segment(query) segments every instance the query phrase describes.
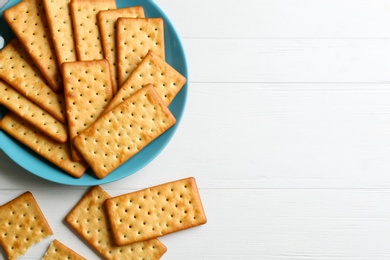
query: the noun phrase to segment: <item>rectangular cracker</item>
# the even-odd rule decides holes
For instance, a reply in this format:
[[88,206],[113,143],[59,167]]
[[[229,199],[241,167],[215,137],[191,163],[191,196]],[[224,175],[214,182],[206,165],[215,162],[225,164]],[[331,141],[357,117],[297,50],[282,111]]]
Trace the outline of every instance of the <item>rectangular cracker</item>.
[[165,60],[164,28],[164,22],[162,18],[118,18],[117,23],[116,37],[117,45],[117,65],[119,85],[120,87],[129,76],[135,68],[147,54],[149,51],[153,51],[163,59]]
[[175,118],[163,102],[152,85],[148,85],[143,88],[116,107],[103,115],[84,131],[74,138],[73,142],[76,147],[83,157],[89,164],[98,178],[102,178],[106,176],[133,156],[176,123]]
[[105,200],[106,209],[109,221],[116,244],[120,246],[158,237],[175,232],[200,225],[205,224],[207,221],[195,179],[192,177],[159,185],[138,191],[125,194]]
[[135,6],[133,7],[121,8],[117,9],[101,11],[98,14],[98,23],[100,31],[101,38],[104,56],[104,58],[108,60],[110,64],[111,75],[114,89],[114,93],[118,90],[118,81],[116,65],[116,56],[117,58],[116,49],[116,23],[117,19],[121,17],[136,18],[144,18],[144,10],[142,6]]
[[43,0],[43,2],[52,40],[58,63],[60,65],[64,62],[76,61],[76,54],[72,24],[72,20],[71,20],[69,4],[71,0]]
[[66,246],[58,240],[54,239],[49,246],[45,254],[41,259],[42,260],[66,259],[69,260],[86,260],[86,258],[85,258]]
[[12,87],[8,84],[1,80],[0,81],[0,105],[4,105],[6,107],[15,114],[22,118],[35,127],[54,140],[60,143],[65,143],[68,139],[68,133],[67,126],[63,124],[51,115],[22,95]]
[[167,250],[165,246],[157,239],[153,239],[121,247],[117,247],[112,240],[112,235],[105,210],[104,202],[111,197],[108,193],[103,190],[100,186],[94,186],[86,193],[68,214],[65,219],[68,224],[100,254],[103,258],[108,260],[113,259],[159,259]]
[[65,104],[63,95],[55,92],[46,84],[44,79],[40,72],[30,58],[19,41],[15,38],[8,43],[0,52],[0,78],[16,89],[26,97],[52,115],[62,123],[66,123]]
[[106,109],[108,111],[133,94],[147,84],[152,84],[155,88],[167,106],[170,104],[186,82],[186,78],[178,72],[154,52],[150,51],[141,62],[134,70],[129,77],[118,91]]
[[[62,64],[62,72],[64,80],[64,91],[66,107],[68,127],[69,127],[69,135],[71,140],[85,129],[100,116],[110,101],[113,95],[110,77],[110,70],[108,61],[104,59],[102,60],[67,62]],[[78,161],[83,160],[73,148],[71,144],[72,152],[72,156],[73,160]]]
[[3,118],[1,124],[2,130],[6,132],[38,154],[45,158],[75,178],[80,178],[86,170],[88,166],[85,162],[75,162],[71,160],[71,156],[69,144],[68,142],[63,144],[57,143],[34,127],[15,115],[9,112]]
[[116,4],[115,0],[71,0],[70,6],[72,21],[74,30],[74,34],[76,49],[77,56],[78,60],[82,61],[87,60],[98,60],[103,59],[103,51],[101,43],[100,34],[97,22],[97,15],[99,11],[104,10],[116,9]]
[[9,259],[16,259],[23,255],[35,244],[47,237],[53,234],[53,232],[39,206],[31,192],[25,192],[12,200],[1,206],[0,207],[0,243]]
[[62,89],[62,78],[50,34],[43,5],[42,0],[23,0],[22,2],[4,11],[3,16],[5,20],[22,44],[47,81],[52,90],[59,93]]

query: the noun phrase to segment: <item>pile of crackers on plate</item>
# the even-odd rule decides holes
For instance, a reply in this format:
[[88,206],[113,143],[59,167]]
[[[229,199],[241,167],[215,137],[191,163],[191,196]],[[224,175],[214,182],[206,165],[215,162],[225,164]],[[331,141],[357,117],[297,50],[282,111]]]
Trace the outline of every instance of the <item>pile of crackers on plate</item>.
[[[100,186],[91,187],[75,205],[65,217],[66,224],[96,252],[102,259],[160,259],[168,249],[158,238],[162,236],[204,224],[207,221],[195,179],[190,177],[127,193],[112,197]],[[31,246],[52,235],[53,231],[34,197],[31,192],[26,192],[0,207],[0,243],[9,259],[16,259],[25,254]],[[82,260],[84,257],[56,239],[54,238],[41,260],[61,259]]]
[[132,157],[175,124],[176,119],[169,109],[170,104],[186,82],[186,78],[165,61],[164,22],[163,18],[146,18],[142,6],[117,8],[115,0],[24,0],[18,4],[4,11],[2,16],[16,36],[0,52],[0,104],[7,108],[8,112],[0,122],[1,129],[75,178],[81,178],[89,166],[98,179],[102,179]]

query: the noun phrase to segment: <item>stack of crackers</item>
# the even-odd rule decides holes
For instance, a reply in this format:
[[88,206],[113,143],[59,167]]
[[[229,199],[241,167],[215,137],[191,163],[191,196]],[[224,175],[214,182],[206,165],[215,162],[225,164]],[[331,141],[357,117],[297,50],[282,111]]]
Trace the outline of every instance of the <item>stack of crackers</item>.
[[[160,259],[167,250],[166,246],[158,240],[159,237],[204,224],[207,220],[205,214],[195,179],[192,177],[187,178],[112,197],[99,186],[92,187],[76,204],[70,211],[65,218],[66,223],[86,242],[104,259]],[[45,217],[31,192],[27,192],[0,207],[0,243],[9,259],[15,259],[26,253],[30,247],[53,233]],[[79,260],[86,259],[54,238],[42,259],[70,259]]]
[[140,6],[117,8],[114,0],[25,0],[3,12],[3,17],[16,36],[0,52],[0,105],[4,105],[9,110],[0,123],[1,129],[75,178],[80,178],[89,166],[98,178],[103,178],[132,157],[175,124],[176,119],[169,109],[170,104],[186,82],[186,78],[165,61],[164,22],[163,18],[151,18],[145,17],[144,9]]

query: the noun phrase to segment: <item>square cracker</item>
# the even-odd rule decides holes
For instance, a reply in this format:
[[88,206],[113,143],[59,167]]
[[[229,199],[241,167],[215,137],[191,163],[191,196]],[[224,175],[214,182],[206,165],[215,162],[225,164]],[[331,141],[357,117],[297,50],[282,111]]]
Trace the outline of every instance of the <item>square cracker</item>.
[[118,81],[116,65],[116,56],[117,58],[116,49],[116,42],[115,38],[116,32],[116,23],[117,19],[121,17],[136,18],[144,18],[144,10],[142,6],[133,6],[135,7],[122,8],[110,10],[100,11],[98,14],[98,23],[100,31],[101,39],[103,48],[104,58],[108,60],[110,64],[111,76],[113,84],[114,90],[114,94],[118,88]]
[[163,59],[165,60],[164,28],[164,22],[162,18],[118,18],[117,23],[116,37],[117,45],[117,65],[119,85],[120,87],[135,68],[147,54],[149,51],[153,51]]
[[14,259],[18,258],[26,253],[30,247],[47,237],[53,234],[53,232],[48,223],[37,202],[31,192],[25,192],[16,198],[8,202],[0,207],[0,243],[9,259]]
[[47,250],[45,254],[41,259],[42,260],[66,259],[69,260],[85,260],[87,259],[83,257],[71,249],[66,246],[56,239],[52,241],[52,242]]
[[52,115],[62,123],[66,123],[65,104],[63,95],[55,92],[46,84],[44,79],[40,72],[30,58],[18,40],[15,38],[8,43],[0,52],[0,78],[16,89],[26,97]]
[[76,53],[74,41],[73,31],[71,18],[69,4],[71,0],[43,0],[46,16],[52,39],[55,51],[57,58],[59,66],[64,62],[76,61]]
[[23,0],[22,2],[8,9],[3,12],[3,17],[22,44],[49,84],[52,89],[56,92],[60,92],[62,89],[62,79],[51,37],[42,0]]
[[151,51],[145,57],[141,62],[134,70],[129,77],[118,91],[105,110],[108,111],[133,94],[147,84],[152,84],[156,89],[160,96],[168,107],[170,104],[186,82],[186,78],[178,72],[159,56]]
[[58,121],[58,120],[38,106],[33,103],[27,98],[22,95],[12,87],[0,79],[0,105],[2,104],[15,114],[22,118],[51,138],[56,141],[60,143],[65,143],[68,139],[68,133],[67,126]]
[[147,241],[136,243],[122,247],[118,247],[114,244],[105,209],[104,202],[107,199],[112,197],[99,186],[94,186],[86,193],[69,213],[66,217],[66,222],[84,239],[105,259],[116,259],[120,260],[125,259],[159,259],[167,250],[165,246],[157,239],[152,239]]
[[205,224],[207,221],[200,197],[195,179],[192,177],[163,184],[111,198],[106,200],[106,210],[114,238],[116,244],[120,246],[158,237],[168,234],[200,225]]
[[152,85],[148,85],[140,90],[116,107],[103,115],[92,124],[84,131],[74,138],[73,142],[76,147],[83,157],[89,164],[98,178],[102,178],[106,176],[133,156],[176,123],[175,118],[163,102]]
[[[70,140],[71,140],[85,129],[98,118],[110,101],[113,95],[110,74],[109,64],[107,60],[102,60],[67,62],[62,64],[62,72],[64,80],[64,91]],[[73,160],[78,161],[82,159],[73,148],[72,145],[72,156]]]
[[76,48],[77,57],[79,61],[90,60],[99,60],[104,58],[100,35],[97,20],[97,15],[99,11],[104,10],[116,9],[116,4],[115,0],[72,0],[70,3],[70,7],[72,20],[74,31],[74,36]]
[[74,177],[79,179],[84,173],[88,166],[85,162],[75,162],[71,160],[71,154],[69,144],[68,142],[63,144],[57,143],[34,127],[29,124],[20,118],[11,113],[7,113],[3,118],[1,122],[1,129],[28,147],[32,150]]

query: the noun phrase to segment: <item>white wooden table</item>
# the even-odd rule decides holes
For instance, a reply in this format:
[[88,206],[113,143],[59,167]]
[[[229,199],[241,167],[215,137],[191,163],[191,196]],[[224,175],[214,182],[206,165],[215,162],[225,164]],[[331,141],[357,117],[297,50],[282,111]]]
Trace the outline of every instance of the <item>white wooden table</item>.
[[[138,172],[122,180],[101,186],[113,196],[192,175],[197,179],[208,220],[206,225],[160,238],[169,249],[162,259],[257,259],[304,260],[308,259],[353,260],[390,260],[390,1],[382,0],[228,0],[190,1],[154,0],[170,18],[180,35],[188,58],[189,74],[189,94],[185,114],[176,135],[163,152],[149,165]],[[64,224],[64,217],[89,187],[63,186],[45,181],[25,171],[0,151],[0,205],[28,190],[34,194],[54,231],[54,236],[33,247],[22,259],[40,259],[52,239],[56,238],[89,259],[98,259],[97,255]]]

